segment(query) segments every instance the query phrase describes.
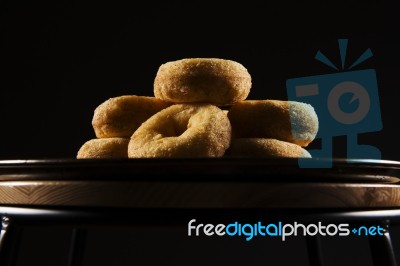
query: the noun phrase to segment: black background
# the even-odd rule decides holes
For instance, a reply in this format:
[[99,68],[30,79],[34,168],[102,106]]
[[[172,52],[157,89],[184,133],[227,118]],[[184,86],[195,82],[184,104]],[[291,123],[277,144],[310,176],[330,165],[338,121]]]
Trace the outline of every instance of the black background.
[[[262,4],[249,1],[217,3],[201,1],[129,2],[121,3],[117,1],[99,2],[80,1],[76,3],[69,1],[40,2],[36,1],[0,1],[1,48],[0,53],[0,159],[75,158],[77,151],[84,142],[95,137],[91,124],[94,109],[108,98],[124,95],[153,95],[153,83],[158,67],[164,62],[190,57],[214,57],[230,59],[242,63],[252,75],[253,86],[248,99],[286,99],[285,81],[290,78],[337,72],[312,58],[319,49],[338,65],[340,61],[337,38],[349,38],[347,64],[351,63],[369,47],[375,55],[355,69],[375,69],[377,74],[383,126],[382,131],[359,136],[361,142],[377,146],[382,152],[382,159],[400,160],[398,149],[398,96],[400,47],[397,38],[397,19],[396,8],[378,1],[365,2],[317,1],[269,1]],[[345,139],[339,136],[335,140],[334,153],[338,156],[344,155]],[[336,247],[349,250],[349,244],[339,243]],[[332,259],[337,256],[333,251]]]
[[[383,131],[361,135],[359,140],[381,148],[383,159],[398,160],[400,156],[397,151],[397,78],[399,53],[396,38],[395,10],[391,7],[377,2],[333,2],[278,1],[261,4],[248,1],[233,3],[211,3],[202,1],[123,3],[111,1],[105,2],[87,2],[55,1],[47,3],[11,1],[1,3],[1,30],[2,34],[0,96],[0,159],[58,158],[74,158],[81,145],[86,141],[95,137],[91,124],[94,108],[109,98],[128,94],[143,95],[153,95],[153,81],[158,68],[164,62],[189,57],[214,57],[230,59],[242,63],[252,75],[253,86],[248,99],[286,99],[285,81],[289,78],[337,72],[315,60],[313,55],[320,50],[338,65],[340,61],[337,38],[349,38],[347,64],[351,63],[369,47],[375,55],[355,69],[375,68],[377,73],[383,124]],[[335,138],[335,156],[342,156],[340,149],[345,146],[345,139]]]

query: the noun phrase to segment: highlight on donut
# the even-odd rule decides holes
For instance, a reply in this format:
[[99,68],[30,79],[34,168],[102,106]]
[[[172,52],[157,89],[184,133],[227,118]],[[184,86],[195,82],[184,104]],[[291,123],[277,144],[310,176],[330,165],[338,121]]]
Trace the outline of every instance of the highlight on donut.
[[102,158],[161,158],[220,157],[224,156],[235,157],[294,158],[307,158],[311,156],[305,148],[315,139],[319,124],[317,115],[311,105],[299,102],[279,100],[247,100],[252,84],[252,77],[243,65],[231,60],[215,58],[185,58],[161,64],[155,74],[153,85],[153,96],[122,95],[110,98],[99,105],[94,111],[92,122],[95,138],[88,141],[81,146],[77,154],[77,159]]
[[228,112],[228,116],[232,124],[233,136],[237,138],[271,138],[289,142],[305,147],[314,140],[317,133],[319,124],[317,115],[313,107],[309,104],[292,101],[270,100],[248,100],[235,103]]

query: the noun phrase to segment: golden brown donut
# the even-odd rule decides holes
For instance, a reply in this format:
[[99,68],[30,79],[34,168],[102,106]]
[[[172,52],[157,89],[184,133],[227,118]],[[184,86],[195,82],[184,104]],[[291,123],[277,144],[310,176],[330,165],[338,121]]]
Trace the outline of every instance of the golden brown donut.
[[229,118],[232,126],[232,133],[235,138],[271,138],[289,142],[305,147],[314,140],[318,130],[318,118],[313,107],[309,104],[292,101],[266,100],[248,100],[239,102],[232,106],[228,113]]
[[102,139],[92,139],[84,143],[79,150],[77,154],[77,159],[82,159],[103,158],[128,158],[127,149],[128,149],[129,139],[123,138],[104,138]]
[[214,58],[187,58],[162,64],[159,68],[154,81],[154,95],[163,100],[175,103],[196,103],[200,102],[207,103],[212,103],[216,105],[228,105],[246,99],[250,91],[251,85],[251,77],[246,68],[239,63],[229,60]]
[[150,117],[161,110],[171,105],[170,104],[154,97],[139,96],[133,95],[126,95],[108,99],[97,107],[94,112],[94,115],[92,120],[92,124],[97,138],[110,138],[115,137],[126,138],[130,138],[134,131],[145,121]]
[[226,156],[243,157],[257,157],[280,158],[298,158],[302,157],[307,158],[311,158],[310,153],[299,145],[287,142],[274,139],[262,138],[233,138],[231,141],[231,146],[226,152]]
[[128,158],[155,157],[221,157],[229,146],[231,137],[231,128],[229,120],[224,112],[217,107],[209,104],[178,104],[169,107],[161,111],[150,118],[139,127],[132,136],[128,148]]

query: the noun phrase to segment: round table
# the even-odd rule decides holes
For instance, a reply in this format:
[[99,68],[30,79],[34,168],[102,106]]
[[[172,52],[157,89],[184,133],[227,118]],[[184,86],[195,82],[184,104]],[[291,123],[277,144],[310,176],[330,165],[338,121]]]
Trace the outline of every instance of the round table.
[[[65,223],[77,228],[79,224],[94,225],[105,225],[154,224],[154,217],[160,218],[163,224],[178,224],[186,226],[191,217],[200,216],[217,223],[227,217],[252,221],[256,220],[262,212],[268,212],[274,221],[299,221],[307,224],[317,221],[337,223],[344,222],[379,225],[385,230],[382,237],[369,237],[372,258],[375,265],[397,265],[389,233],[389,226],[400,223],[400,163],[392,161],[358,160],[347,161],[342,159],[334,160],[332,168],[300,168],[295,159],[225,158],[205,159],[137,159],[115,160],[111,159],[91,160],[62,159],[42,160],[16,160],[0,161],[0,213],[2,220],[0,239],[0,265],[14,265],[20,229],[29,224],[44,225]],[[77,229],[73,231],[68,260],[68,265],[80,265],[82,253],[82,241],[86,232]],[[306,237],[310,265],[323,265],[323,255],[319,246],[319,237]]]

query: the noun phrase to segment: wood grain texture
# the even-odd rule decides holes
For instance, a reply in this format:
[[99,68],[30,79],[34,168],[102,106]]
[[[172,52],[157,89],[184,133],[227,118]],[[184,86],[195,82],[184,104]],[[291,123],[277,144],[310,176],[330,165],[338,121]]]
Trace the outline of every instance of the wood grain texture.
[[367,208],[400,207],[400,186],[393,184],[327,183],[314,183],[296,182],[284,183],[242,182],[161,182],[81,181],[2,181],[0,185],[0,205],[25,206],[111,207],[148,208],[297,208]]

